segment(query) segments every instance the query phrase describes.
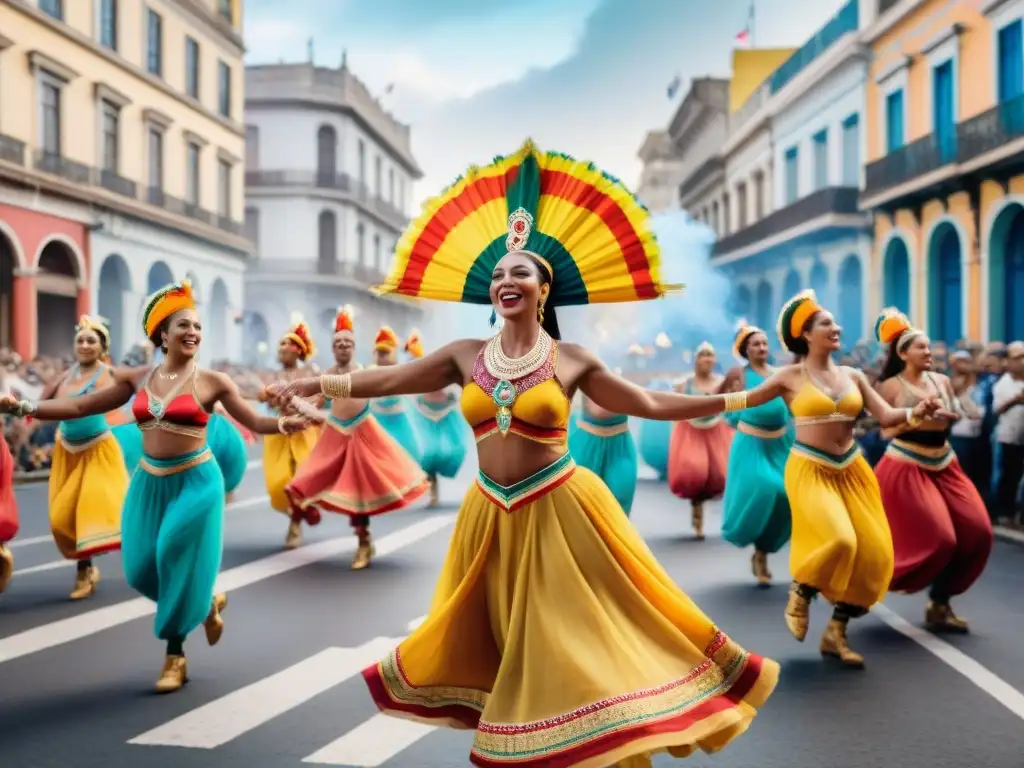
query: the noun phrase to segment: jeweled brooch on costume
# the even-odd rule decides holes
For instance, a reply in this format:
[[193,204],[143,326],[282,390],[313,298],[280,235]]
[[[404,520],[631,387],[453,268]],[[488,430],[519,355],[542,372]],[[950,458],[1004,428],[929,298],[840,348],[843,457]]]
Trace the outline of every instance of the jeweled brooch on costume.
[[508,218],[508,235],[506,239],[506,247],[509,252],[525,249],[531,233],[534,220],[532,215],[523,207],[518,207]]

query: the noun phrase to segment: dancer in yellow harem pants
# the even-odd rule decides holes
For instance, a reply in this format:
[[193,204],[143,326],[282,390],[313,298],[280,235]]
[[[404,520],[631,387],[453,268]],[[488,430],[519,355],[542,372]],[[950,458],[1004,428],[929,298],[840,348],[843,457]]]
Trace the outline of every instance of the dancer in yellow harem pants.
[[804,362],[782,368],[756,390],[785,397],[796,424],[796,439],[785,467],[784,482],[792,513],[790,564],[793,580],[785,613],[786,625],[797,640],[804,641],[808,630],[810,601],[819,593],[835,606],[819,647],[822,655],[836,657],[849,667],[863,667],[864,658],[849,647],[846,636],[849,620],[862,616],[884,597],[894,570],[893,545],[877,481],[853,437],[853,424],[865,406],[883,427],[915,419],[937,407],[937,403],[923,402],[913,411],[891,409],[858,370],[836,366],[831,357],[840,347],[841,329],[831,314],[818,303],[813,291],[803,292],[786,303],[778,319],[778,336],[783,345]]
[[[855,443],[843,456],[835,456],[797,442],[793,447],[785,468],[785,485],[794,521],[791,541],[790,568],[794,581],[812,588],[833,604],[868,608],[881,601],[887,592],[893,569],[893,545],[876,477]],[[861,400],[858,394],[846,401],[852,403]],[[840,406],[844,412],[853,411],[853,406],[847,409],[841,401]]]
[[274,510],[291,515],[291,506],[285,488],[293,479],[299,466],[304,462],[315,446],[320,432],[319,427],[310,427],[289,435],[268,435],[263,438],[264,445],[263,459],[265,482],[271,505]]
[[[264,438],[263,465],[266,486],[272,509],[290,516],[285,542],[286,549],[296,548],[301,542],[301,518],[295,516],[285,488],[293,481],[298,468],[312,452],[320,435],[320,426],[316,425],[288,435],[269,435]],[[306,361],[315,354],[316,348],[306,323],[298,322],[279,340],[278,357],[283,367],[283,379],[288,380],[303,373],[298,364]]]

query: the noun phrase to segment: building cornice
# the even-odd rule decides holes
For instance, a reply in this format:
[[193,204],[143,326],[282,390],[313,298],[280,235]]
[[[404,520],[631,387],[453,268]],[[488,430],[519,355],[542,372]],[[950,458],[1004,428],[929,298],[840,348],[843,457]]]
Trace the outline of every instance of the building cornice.
[[194,22],[204,27],[206,31],[229,45],[232,54],[242,58],[246,51],[243,38],[232,24],[204,5],[194,0],[164,0],[172,7],[177,9],[186,15]]
[[301,96],[292,97],[281,96],[269,98],[247,99],[245,107],[247,113],[264,110],[278,110],[286,108],[300,108],[346,115],[355,120],[363,131],[369,135],[391,160],[406,170],[415,181],[423,177],[423,172],[412,157],[395,148],[389,138],[385,136],[353,105],[340,103],[335,101],[319,100]]
[[130,98],[108,85],[102,82],[97,82],[94,86],[94,94],[96,99],[108,102],[120,108],[128,107],[132,102]]
[[902,0],[884,13],[871,25],[861,33],[861,41],[866,44],[871,45],[922,5],[927,0]]
[[30,71],[34,74],[37,74],[39,70],[43,70],[66,82],[70,82],[78,77],[79,73],[76,71],[38,50],[32,50],[27,53]]
[[[223,117],[182,92],[177,91],[164,81],[121,57],[116,53],[98,44],[87,36],[40,11],[26,0],[5,0],[10,7],[28,17],[33,21],[77,44],[93,55],[103,59],[161,92],[241,138],[245,136],[244,127],[239,123]],[[243,66],[240,59],[237,66]]]

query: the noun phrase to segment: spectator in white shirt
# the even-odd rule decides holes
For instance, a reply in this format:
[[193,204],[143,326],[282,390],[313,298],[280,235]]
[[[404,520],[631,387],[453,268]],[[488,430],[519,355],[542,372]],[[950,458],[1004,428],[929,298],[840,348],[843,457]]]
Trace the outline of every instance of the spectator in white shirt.
[[1024,342],[1016,341],[1006,347],[1006,370],[993,387],[993,408],[997,421],[995,435],[1000,448],[1000,475],[996,496],[996,519],[1015,519],[1019,486],[1024,475]]

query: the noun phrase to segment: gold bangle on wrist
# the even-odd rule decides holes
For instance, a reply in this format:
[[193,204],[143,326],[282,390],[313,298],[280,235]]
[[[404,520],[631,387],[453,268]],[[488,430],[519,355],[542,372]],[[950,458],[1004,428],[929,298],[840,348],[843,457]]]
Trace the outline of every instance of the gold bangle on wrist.
[[343,400],[349,398],[351,391],[351,375],[346,373],[346,374],[321,375],[320,380],[321,390],[324,395],[333,399],[338,399]]
[[284,428],[284,424],[286,417],[282,416],[277,420],[278,431],[280,434],[285,435],[287,434]]
[[739,392],[732,392],[724,394],[724,412],[730,412],[745,410],[747,407],[747,398],[748,392],[744,390]]

